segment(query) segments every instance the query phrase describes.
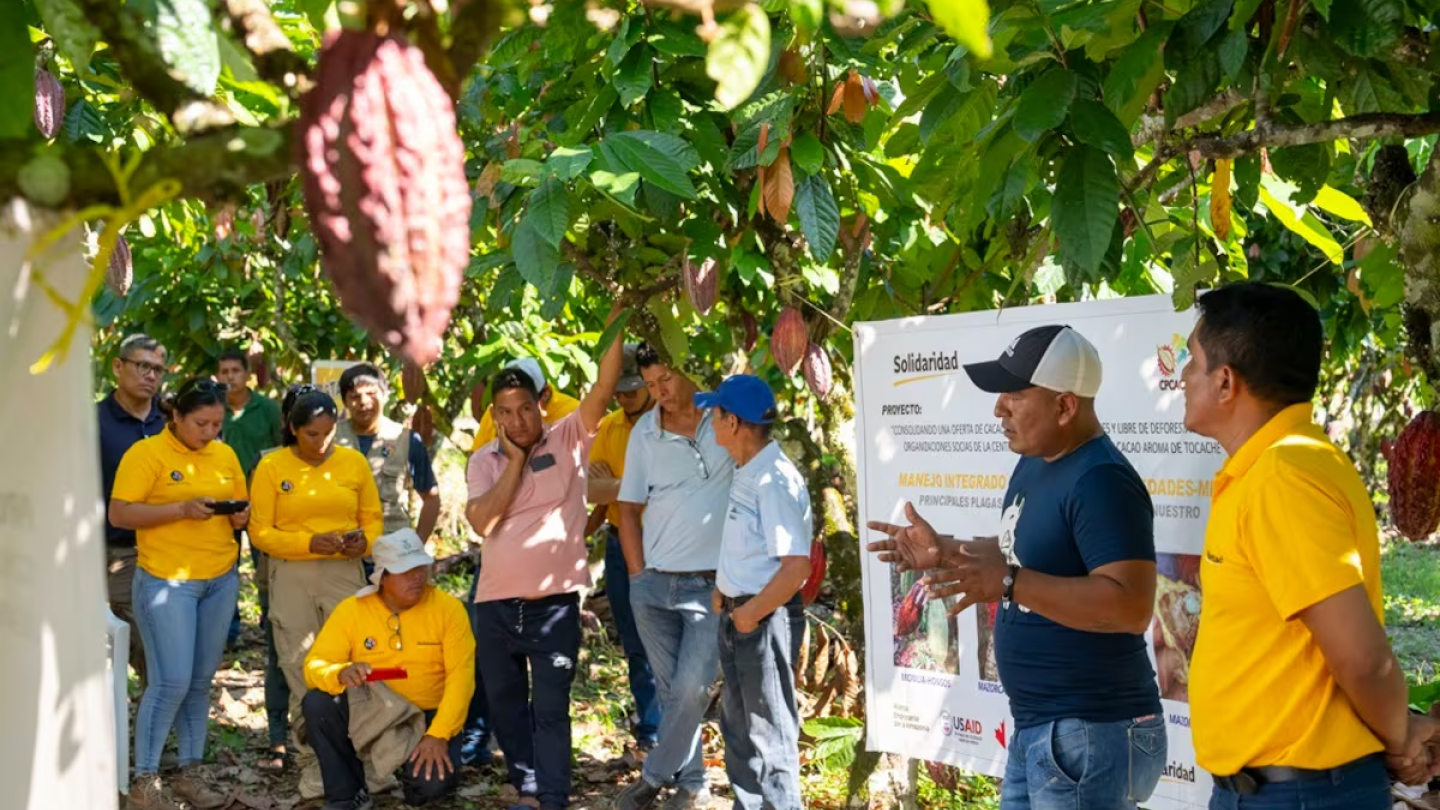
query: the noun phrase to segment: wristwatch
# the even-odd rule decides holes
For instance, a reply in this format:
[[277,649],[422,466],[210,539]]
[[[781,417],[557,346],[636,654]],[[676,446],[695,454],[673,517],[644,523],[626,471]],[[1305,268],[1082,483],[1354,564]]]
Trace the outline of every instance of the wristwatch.
[[1008,603],[1013,601],[1013,593],[1015,582],[1020,566],[1012,564],[1008,566],[1008,573],[1002,580],[1004,587],[1002,601]]

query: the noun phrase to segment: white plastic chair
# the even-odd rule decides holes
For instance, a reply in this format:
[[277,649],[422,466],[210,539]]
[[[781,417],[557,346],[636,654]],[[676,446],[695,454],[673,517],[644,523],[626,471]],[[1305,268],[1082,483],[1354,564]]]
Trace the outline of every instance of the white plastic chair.
[[112,613],[107,606],[107,638],[109,657],[109,670],[112,686],[112,711],[114,716],[116,779],[118,791],[123,794],[128,794],[129,741],[130,737],[128,702],[128,670],[130,639],[130,626]]

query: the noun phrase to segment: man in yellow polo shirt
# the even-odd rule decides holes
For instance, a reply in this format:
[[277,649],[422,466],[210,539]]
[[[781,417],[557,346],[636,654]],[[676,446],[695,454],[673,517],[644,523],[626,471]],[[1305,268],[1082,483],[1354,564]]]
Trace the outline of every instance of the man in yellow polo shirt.
[[1424,745],[1436,734],[1436,721],[1408,712],[1406,683],[1383,628],[1377,527],[1369,495],[1349,459],[1312,420],[1312,400],[1318,385],[1325,336],[1317,313],[1295,292],[1281,287],[1247,283],[1212,290],[1196,302],[1202,315],[1188,342],[1191,358],[1183,373],[1187,429],[1218,441],[1229,457],[1215,481],[1201,572],[1203,595],[1199,634],[1190,669],[1193,740],[1199,765],[1216,776],[1210,809],[1389,810],[1390,773],[1409,783],[1425,782],[1434,772]]
[[629,575],[619,537],[619,508],[618,499],[630,434],[636,422],[655,405],[636,361],[639,343],[627,343],[624,347],[622,375],[616,387],[615,400],[620,407],[602,419],[591,451],[588,472],[587,496],[590,503],[604,505],[606,546],[604,569],[605,589],[628,665],[629,688],[636,705],[636,717],[633,730],[637,748],[642,756],[657,744],[661,705],[657,699],[655,678],[637,628],[630,602]]
[[[552,425],[579,408],[580,401],[556,389],[549,384],[538,361],[533,358],[520,358],[510,362],[504,367],[521,369],[531,378],[540,394],[539,403],[543,424]],[[497,438],[491,410],[487,408],[480,421],[472,448],[472,452],[477,451]]]
[[422,805],[443,797],[458,785],[461,733],[474,684],[475,643],[466,609],[459,601],[430,584],[430,567],[433,561],[416,532],[407,527],[378,538],[373,547],[374,568],[370,585],[339,604],[323,627],[305,661],[305,680],[310,689],[302,703],[310,740],[320,764],[328,808],[361,810],[372,807],[366,788],[366,772],[353,739],[351,695],[378,677],[396,694],[424,713],[425,733],[405,758],[400,780],[407,804]]

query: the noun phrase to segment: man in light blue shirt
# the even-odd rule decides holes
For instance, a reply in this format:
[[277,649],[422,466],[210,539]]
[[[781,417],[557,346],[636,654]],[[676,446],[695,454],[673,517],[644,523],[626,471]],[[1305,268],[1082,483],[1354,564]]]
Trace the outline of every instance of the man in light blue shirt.
[[764,381],[752,375],[736,375],[725,380],[714,393],[695,395],[696,406],[711,410],[716,440],[738,464],[732,483],[712,606],[720,615],[718,634],[724,685],[721,714],[726,767],[738,810],[800,810],[799,713],[793,674],[805,623],[800,589],[809,577],[813,521],[808,490],[802,475],[769,434],[776,412],[774,395]]
[[710,800],[701,746],[700,726],[711,700],[710,690],[718,673],[717,620],[710,596],[713,589],[735,462],[717,442],[711,415],[695,405],[695,386],[684,374],[662,363],[653,348],[643,343],[636,350],[636,363],[656,406],[637,421],[629,436],[619,497],[620,537],[629,575],[631,608],[656,682],[661,711],[657,745],[646,755],[640,778],[621,793],[616,803],[619,810],[643,810],[653,805],[663,787],[674,784],[676,791],[664,804],[664,810],[686,810],[707,805]]

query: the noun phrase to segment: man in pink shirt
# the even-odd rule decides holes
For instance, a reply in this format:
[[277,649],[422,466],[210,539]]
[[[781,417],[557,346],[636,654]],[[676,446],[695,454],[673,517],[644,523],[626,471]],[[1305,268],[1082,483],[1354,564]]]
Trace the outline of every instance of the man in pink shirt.
[[577,592],[590,585],[584,529],[587,523],[586,476],[590,448],[621,374],[623,337],[618,334],[600,362],[598,380],[574,412],[548,427],[542,422],[535,382],[521,369],[503,369],[490,381],[497,438],[472,454],[467,473],[469,496],[465,516],[483,540],[481,573],[476,590],[475,632],[480,669],[490,708],[490,722],[505,757],[509,780],[522,797],[512,809],[565,810],[571,789],[570,691],[581,638]]

